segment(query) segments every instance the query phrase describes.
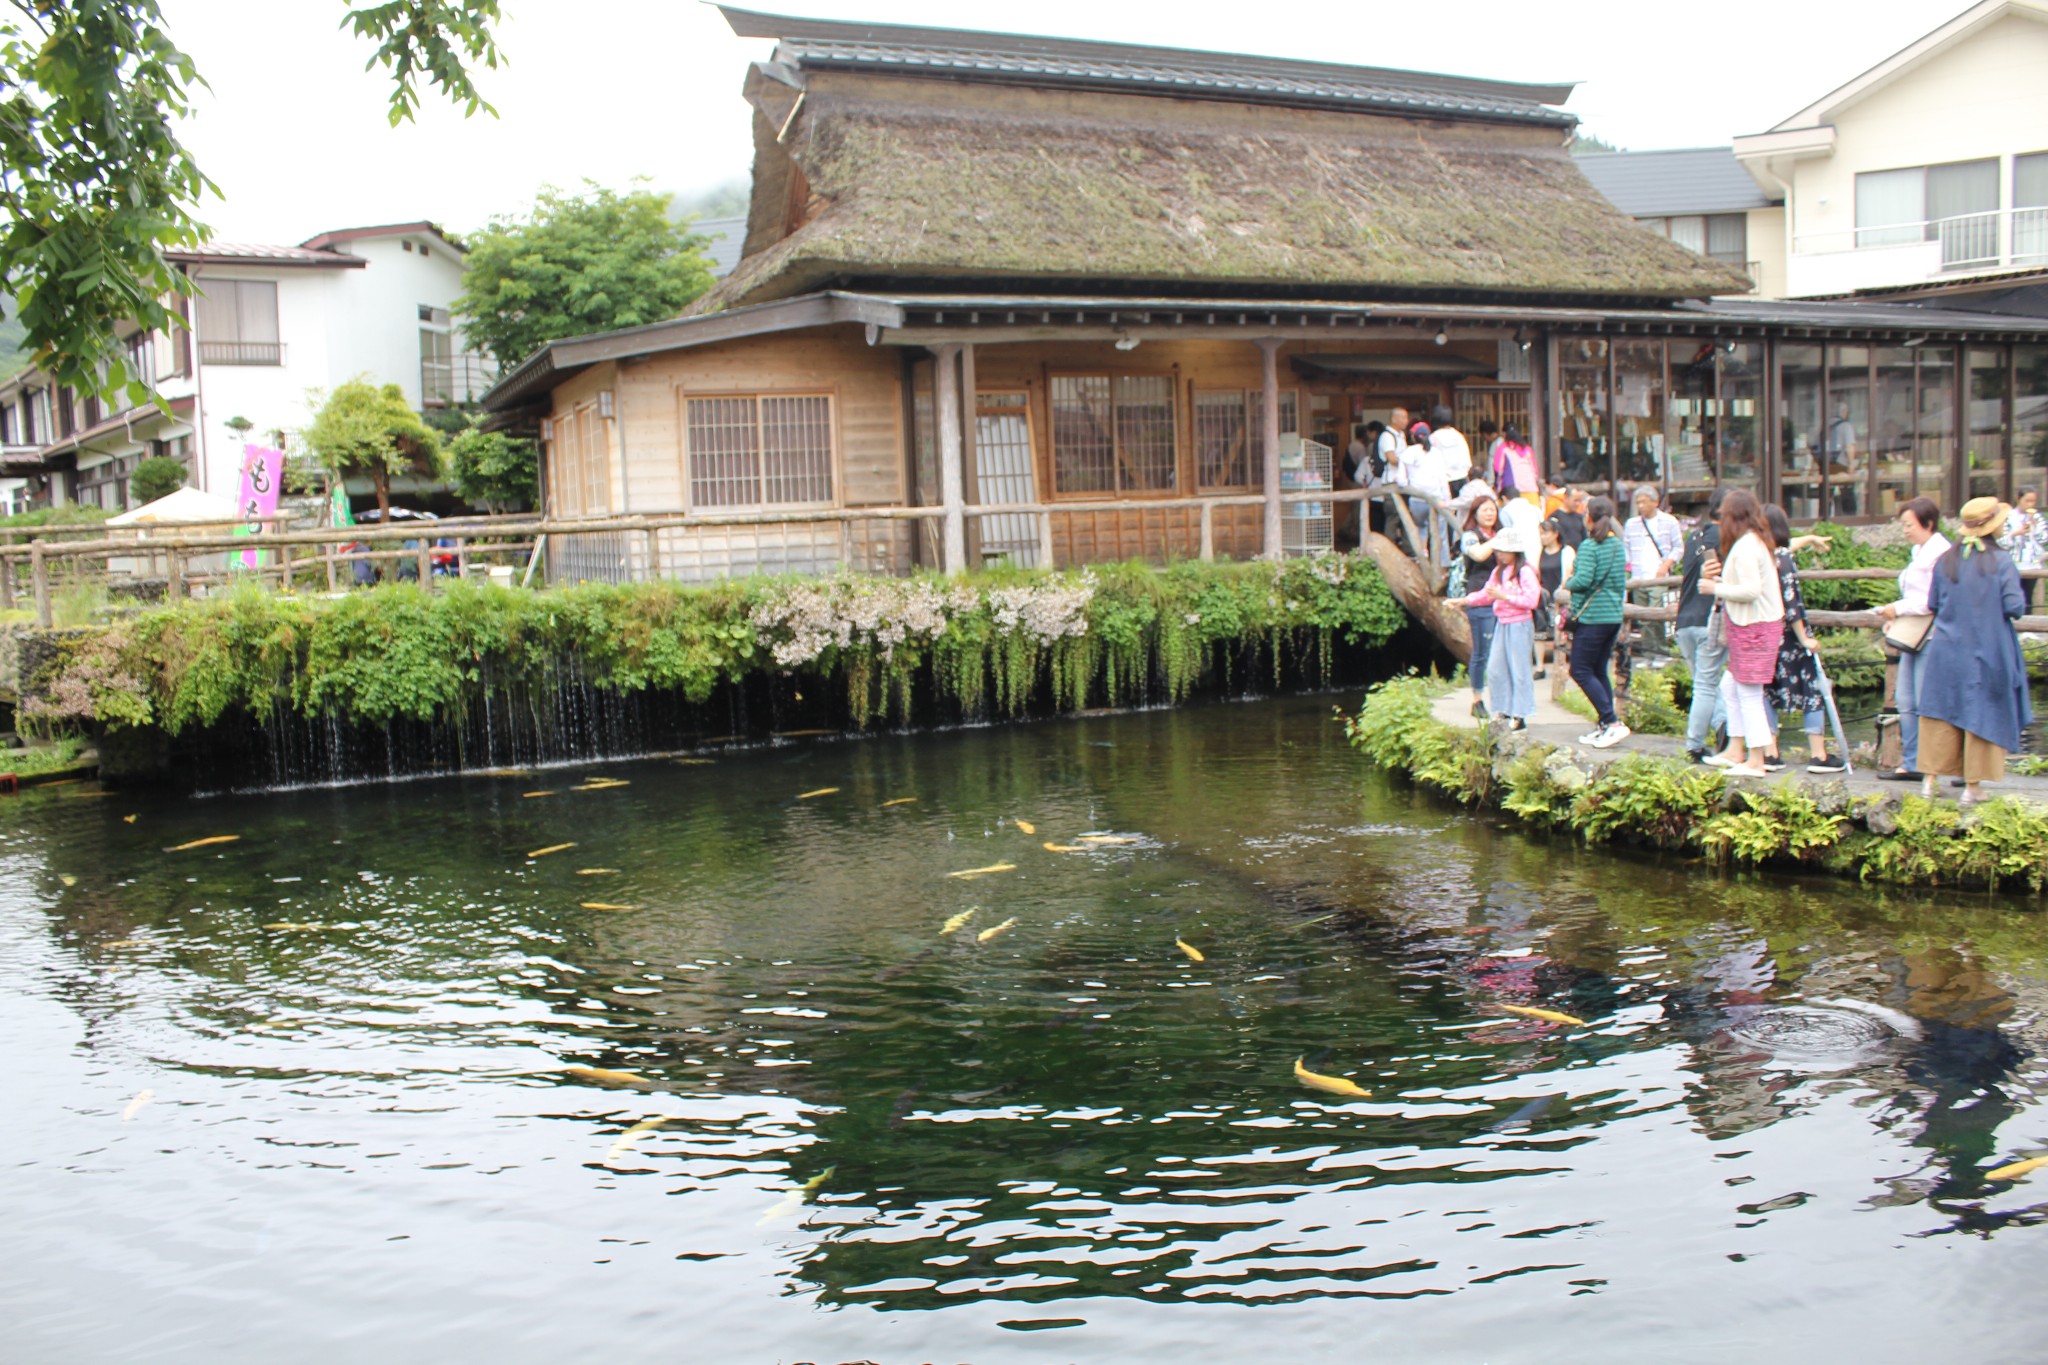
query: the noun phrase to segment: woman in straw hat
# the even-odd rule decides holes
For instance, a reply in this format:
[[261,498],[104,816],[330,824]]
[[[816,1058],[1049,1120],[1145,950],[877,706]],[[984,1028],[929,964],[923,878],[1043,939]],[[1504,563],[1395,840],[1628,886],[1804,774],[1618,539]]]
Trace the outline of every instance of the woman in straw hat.
[[1965,780],[1964,805],[1982,800],[1980,782],[2003,779],[2006,755],[2019,749],[2021,732],[2032,720],[2026,669],[2013,624],[2025,611],[2025,597],[2015,564],[1994,540],[2012,509],[1993,497],[1979,497],[1961,507],[1959,541],[1936,562],[1929,601],[1935,620],[1921,652],[1919,769],[1924,773],[1923,795],[1935,796],[1937,775],[1959,775]]
[[1533,615],[1542,597],[1539,575],[1530,561],[1534,547],[1525,529],[1512,525],[1499,533],[1490,543],[1494,568],[1481,589],[1462,600],[1467,609],[1490,608],[1495,621],[1486,673],[1493,713],[1508,718],[1511,729],[1523,729],[1534,712],[1533,655]]

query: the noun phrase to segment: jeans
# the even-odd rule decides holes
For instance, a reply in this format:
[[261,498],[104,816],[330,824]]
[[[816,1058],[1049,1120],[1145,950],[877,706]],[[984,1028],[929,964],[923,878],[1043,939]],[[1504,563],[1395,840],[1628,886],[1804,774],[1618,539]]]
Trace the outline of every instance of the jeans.
[[1492,657],[1492,649],[1497,620],[1491,607],[1469,607],[1464,608],[1470,630],[1472,647],[1467,669],[1473,691],[1482,695],[1485,691]]
[[1898,710],[1902,745],[1902,766],[1909,771],[1917,771],[1919,740],[1919,686],[1920,680],[1919,655],[1911,652],[1901,652],[1895,692],[1895,702]]
[[[1802,729],[1807,736],[1817,736],[1823,734],[1826,722],[1824,710],[1813,710],[1804,713]],[[1775,736],[1781,728],[1782,720],[1778,710],[1765,698],[1765,710],[1770,723],[1770,731]]]
[[1616,723],[1612,689],[1607,678],[1608,663],[1621,627],[1619,623],[1594,625],[1581,623],[1573,628],[1570,655],[1570,675],[1594,706],[1599,723],[1603,727]]
[[1743,739],[1747,749],[1761,752],[1775,747],[1776,727],[1764,697],[1764,683],[1739,683],[1731,672],[1723,671],[1721,689],[1731,735]]
[[1527,720],[1534,715],[1535,703],[1533,672],[1533,621],[1525,619],[1517,622],[1497,622],[1493,633],[1492,656],[1487,669],[1490,682],[1489,703],[1493,713]]
[[1686,730],[1686,747],[1697,750],[1711,747],[1713,733],[1727,722],[1719,686],[1727,661],[1726,643],[1712,643],[1708,626],[1684,626],[1675,631],[1677,647],[1692,676],[1692,695]]

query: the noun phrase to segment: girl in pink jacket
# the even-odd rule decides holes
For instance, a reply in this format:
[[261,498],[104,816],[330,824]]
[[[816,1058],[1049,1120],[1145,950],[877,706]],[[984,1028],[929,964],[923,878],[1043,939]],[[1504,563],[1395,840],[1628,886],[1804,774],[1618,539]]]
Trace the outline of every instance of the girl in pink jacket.
[[1534,712],[1534,613],[1541,600],[1541,587],[1525,528],[1511,525],[1493,540],[1495,569],[1480,590],[1461,600],[1460,605],[1470,607],[1491,606],[1496,623],[1486,667],[1491,713],[1507,718],[1510,729],[1523,729]]

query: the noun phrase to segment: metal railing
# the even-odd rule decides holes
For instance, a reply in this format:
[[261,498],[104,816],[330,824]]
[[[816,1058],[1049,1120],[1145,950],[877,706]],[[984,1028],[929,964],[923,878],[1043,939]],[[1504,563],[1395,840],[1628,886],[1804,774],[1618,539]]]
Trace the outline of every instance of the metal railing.
[[421,389],[423,406],[442,406],[473,403],[496,382],[498,375],[497,363],[484,354],[464,352],[445,358],[424,358],[421,363]]
[[202,339],[198,344],[200,363],[227,366],[279,366],[283,365],[284,345],[280,342],[209,341]]
[[1940,270],[1949,271],[2048,263],[2048,207],[2023,207],[1950,216],[1942,218],[1797,234],[1793,241],[1794,256],[1911,247],[1934,243]]

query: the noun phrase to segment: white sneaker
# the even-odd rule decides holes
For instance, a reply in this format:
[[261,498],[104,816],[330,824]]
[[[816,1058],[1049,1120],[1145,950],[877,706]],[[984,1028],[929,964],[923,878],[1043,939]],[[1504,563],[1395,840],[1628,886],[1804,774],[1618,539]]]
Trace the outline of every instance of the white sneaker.
[[1603,728],[1578,736],[1577,742],[1583,744],[1591,746],[1598,746],[1601,737],[1605,732]]
[[1631,732],[1627,726],[1618,722],[1606,727],[1588,742],[1593,747],[1605,749],[1614,745],[1627,738]]

